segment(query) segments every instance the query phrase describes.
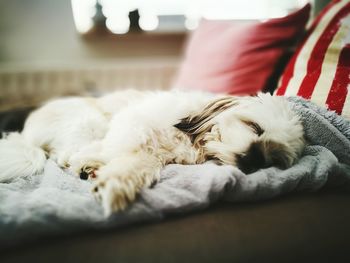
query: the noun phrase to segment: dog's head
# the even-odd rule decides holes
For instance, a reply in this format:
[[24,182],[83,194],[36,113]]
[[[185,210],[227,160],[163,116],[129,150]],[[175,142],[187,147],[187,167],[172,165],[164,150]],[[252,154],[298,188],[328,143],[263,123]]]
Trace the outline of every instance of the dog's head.
[[291,166],[299,156],[304,146],[303,129],[300,121],[289,107],[285,98],[272,96],[268,94],[260,94],[255,97],[225,97],[217,99],[205,107],[203,111],[189,116],[181,120],[175,127],[176,127],[190,136],[194,145],[203,149],[204,155],[206,160],[212,159],[221,164],[229,164],[237,166],[246,173],[250,173],[262,168],[273,166],[284,168]]

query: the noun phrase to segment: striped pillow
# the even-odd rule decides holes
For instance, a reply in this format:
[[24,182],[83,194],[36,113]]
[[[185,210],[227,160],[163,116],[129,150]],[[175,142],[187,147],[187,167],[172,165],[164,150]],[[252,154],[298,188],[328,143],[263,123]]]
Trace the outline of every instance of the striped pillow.
[[280,80],[279,86],[275,94],[291,96],[297,95],[309,99],[319,105],[325,105],[328,109],[336,112],[345,117],[350,118],[350,96],[348,92],[350,85],[350,0],[333,0],[320,14],[315,20],[308,31],[305,39],[296,52],[287,66]]

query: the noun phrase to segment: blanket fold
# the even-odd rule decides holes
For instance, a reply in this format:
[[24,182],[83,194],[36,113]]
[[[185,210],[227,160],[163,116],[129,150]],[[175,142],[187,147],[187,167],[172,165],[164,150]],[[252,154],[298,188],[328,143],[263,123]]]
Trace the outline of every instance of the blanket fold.
[[152,188],[142,190],[138,200],[125,211],[105,218],[101,207],[91,194],[90,190],[91,186],[89,182],[81,180],[63,172],[52,161],[48,160],[43,174],[17,179],[9,183],[0,183],[0,245],[19,242],[50,234],[69,233],[90,228],[106,228],[120,226],[142,221],[159,220],[169,215],[189,212],[202,209],[219,200],[233,202],[254,201],[267,199],[295,191],[317,191],[328,183],[334,185],[350,184],[350,122],[335,114],[319,107],[301,98],[291,97],[289,101],[292,108],[300,116],[304,126],[306,138],[309,144],[306,148],[300,160],[289,169],[283,170],[273,167],[261,170],[247,176],[237,168],[230,166],[218,166],[212,163],[188,166],[182,165],[168,165],[161,173],[161,180]]

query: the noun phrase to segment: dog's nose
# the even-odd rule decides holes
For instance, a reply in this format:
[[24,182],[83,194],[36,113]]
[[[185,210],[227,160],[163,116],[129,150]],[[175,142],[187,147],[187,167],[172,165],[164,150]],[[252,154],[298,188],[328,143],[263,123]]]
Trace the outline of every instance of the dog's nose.
[[80,173],[80,179],[85,180],[87,180],[89,178],[89,174],[87,172],[83,171]]
[[248,150],[244,153],[236,156],[238,168],[244,172],[244,173],[249,174],[255,172],[260,169],[265,168],[269,167],[268,166],[266,162],[264,154],[261,148],[261,145],[257,142],[253,143],[252,143]]

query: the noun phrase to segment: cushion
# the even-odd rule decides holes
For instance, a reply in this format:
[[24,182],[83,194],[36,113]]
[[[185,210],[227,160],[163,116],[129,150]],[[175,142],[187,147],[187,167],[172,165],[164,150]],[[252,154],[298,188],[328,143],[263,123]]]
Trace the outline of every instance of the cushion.
[[310,5],[308,4],[301,9],[283,18],[272,19],[264,22],[242,22],[224,21],[202,20],[198,28],[194,32],[190,38],[186,47],[184,59],[174,83],[175,88],[188,89],[195,89],[216,92],[221,92],[233,94],[253,94],[264,89],[269,78],[273,73],[278,62],[282,57],[286,50],[292,46],[295,41],[304,31],[304,27],[308,20],[310,11]]
[[350,98],[348,94],[348,89],[350,82],[350,0],[334,0],[328,4],[324,10],[316,17],[305,38],[287,66],[281,78],[279,86],[275,93],[278,95],[298,95],[336,112],[346,117],[350,118]]

